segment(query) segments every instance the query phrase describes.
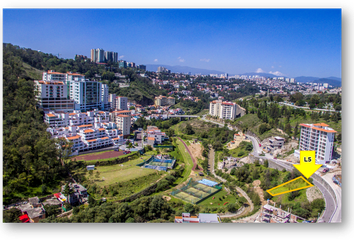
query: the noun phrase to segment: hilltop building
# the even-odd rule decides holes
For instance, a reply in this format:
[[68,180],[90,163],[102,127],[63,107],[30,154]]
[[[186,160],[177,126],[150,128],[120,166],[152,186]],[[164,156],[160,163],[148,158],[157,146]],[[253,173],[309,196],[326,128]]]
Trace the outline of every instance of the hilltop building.
[[168,97],[160,95],[161,96],[155,97],[155,105],[158,106],[174,105],[175,103],[175,98],[171,97]]
[[336,131],[331,128],[327,124],[323,123],[318,123],[316,124],[300,124],[301,128],[299,146],[299,150],[296,150],[294,155],[298,157],[300,156],[300,150],[311,151],[316,151],[316,164],[324,164],[328,162],[332,159],[334,138]]
[[38,102],[39,107],[47,111],[52,110],[70,111],[77,110],[87,111],[88,110],[98,109],[102,110],[109,109],[110,105],[108,99],[109,95],[108,92],[109,90],[107,85],[99,82],[86,80],[84,75],[70,72],[64,73],[55,72],[51,70],[43,73],[42,80],[34,80],[37,92],[36,98]]
[[234,119],[238,116],[242,116],[242,112],[244,114],[241,107],[239,106],[235,103],[222,101],[223,100],[215,100],[211,102],[210,103],[209,114],[212,116],[216,116],[222,119]]
[[118,53],[116,52],[109,51],[105,51],[102,49],[99,48],[95,49],[91,49],[91,61],[97,63],[104,63],[109,61],[113,63],[119,62],[118,61]]

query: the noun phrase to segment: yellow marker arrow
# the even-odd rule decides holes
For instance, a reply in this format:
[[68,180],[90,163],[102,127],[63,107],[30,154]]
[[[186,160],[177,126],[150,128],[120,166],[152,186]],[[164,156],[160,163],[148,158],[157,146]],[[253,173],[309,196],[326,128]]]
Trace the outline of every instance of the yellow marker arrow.
[[316,164],[315,159],[315,151],[300,151],[300,164],[293,164],[293,166],[299,170],[306,178],[308,178],[316,172],[322,165],[323,164]]

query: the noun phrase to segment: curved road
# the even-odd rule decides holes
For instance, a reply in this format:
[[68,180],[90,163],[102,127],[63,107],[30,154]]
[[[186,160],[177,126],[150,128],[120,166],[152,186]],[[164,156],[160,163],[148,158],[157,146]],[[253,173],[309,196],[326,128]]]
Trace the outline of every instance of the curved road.
[[[336,204],[336,201],[325,187],[319,182],[315,180],[313,180],[314,185],[318,187],[322,193],[326,203],[326,207],[324,212],[322,216],[319,220],[318,222],[340,222],[341,213],[341,205]],[[266,153],[265,156],[258,156],[261,152],[261,147],[259,147],[259,144],[255,138],[251,136],[246,136],[250,138],[253,144],[254,149],[253,151],[253,155],[258,158],[265,159],[266,159],[271,162],[275,163],[283,167],[287,170],[291,171],[294,167],[292,165],[280,160],[276,160],[270,155]]]
[[[325,181],[327,181],[334,191],[338,199],[338,203],[332,196],[326,188],[319,182],[315,180],[313,182],[321,191],[325,200],[326,205],[325,210],[322,216],[317,222],[327,222],[325,223],[334,222],[341,222],[341,189],[333,184],[333,182],[329,179],[324,178]],[[265,159],[272,162],[282,166],[286,169],[291,171],[294,167],[286,162],[280,160],[276,160],[269,154],[265,152],[265,156],[258,156],[263,152],[258,142],[254,137],[247,135],[248,138],[252,141],[253,147],[253,155],[258,158]],[[204,115],[201,119],[205,121],[214,123],[223,126],[225,125],[210,120],[206,120]],[[231,130],[235,130],[231,126],[227,126]]]

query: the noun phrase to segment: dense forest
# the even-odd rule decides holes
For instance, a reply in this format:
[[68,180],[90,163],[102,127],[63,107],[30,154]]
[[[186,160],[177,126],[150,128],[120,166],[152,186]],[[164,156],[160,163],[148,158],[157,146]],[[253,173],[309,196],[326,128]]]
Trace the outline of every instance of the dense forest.
[[43,113],[36,109],[36,103],[34,93],[34,85],[33,81],[25,79],[31,79],[24,70],[22,58],[15,53],[12,48],[4,47],[3,60],[3,194],[4,204],[38,194],[41,195],[46,194],[47,190],[58,185],[58,182],[66,176],[66,172],[57,156],[59,156],[58,149],[55,144],[55,140],[50,139],[50,135],[46,130],[47,126],[43,121]]

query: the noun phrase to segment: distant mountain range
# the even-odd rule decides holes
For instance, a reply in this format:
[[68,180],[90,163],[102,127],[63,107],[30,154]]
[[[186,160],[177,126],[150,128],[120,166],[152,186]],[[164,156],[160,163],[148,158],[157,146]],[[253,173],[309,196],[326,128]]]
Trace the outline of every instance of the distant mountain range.
[[[182,73],[201,74],[205,75],[212,74],[225,74],[225,72],[223,72],[215,70],[210,70],[190,67],[177,65],[177,66],[164,65],[156,64],[146,64],[146,67],[148,71],[157,71],[158,67],[161,66],[166,68],[172,72],[178,73]],[[331,85],[336,87],[340,87],[341,85],[341,78],[333,77],[328,77],[324,78],[308,76],[302,76],[298,77],[295,77],[296,81],[299,82],[327,83]],[[260,76],[273,78],[274,77],[287,77],[283,75],[276,75],[268,73],[247,72],[249,73],[235,74],[231,73],[227,73],[230,75],[228,76],[240,75],[244,75],[251,76],[256,75]]]
[[321,78],[317,77],[301,76],[299,77],[295,77],[296,81],[299,82],[319,83],[327,83],[335,87],[340,87],[341,85],[341,78],[333,77]]

